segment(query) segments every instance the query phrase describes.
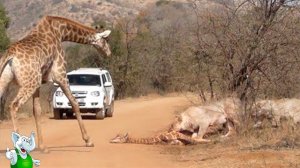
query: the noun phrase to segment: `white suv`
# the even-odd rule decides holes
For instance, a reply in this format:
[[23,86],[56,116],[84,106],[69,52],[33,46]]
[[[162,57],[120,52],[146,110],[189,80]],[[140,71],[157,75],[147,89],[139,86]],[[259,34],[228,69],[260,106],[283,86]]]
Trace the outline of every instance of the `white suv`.
[[[103,69],[95,68],[81,68],[70,72],[66,74],[69,80],[70,88],[74,97],[75,97],[79,105],[81,113],[95,113],[97,119],[104,119],[105,116],[109,117],[113,117],[114,107],[114,88],[111,77],[108,71]],[[62,118],[64,113],[69,117],[73,116],[72,107],[67,97],[65,96],[60,87],[55,91],[53,96],[54,118],[58,119]]]

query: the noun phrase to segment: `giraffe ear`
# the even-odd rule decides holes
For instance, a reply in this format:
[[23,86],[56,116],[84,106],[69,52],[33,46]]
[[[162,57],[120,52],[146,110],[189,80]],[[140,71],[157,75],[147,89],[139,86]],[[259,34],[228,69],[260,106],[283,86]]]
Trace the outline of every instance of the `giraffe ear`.
[[104,32],[100,33],[100,34],[102,38],[106,38],[110,35],[111,31],[112,30],[105,30]]
[[110,35],[111,31],[112,30],[106,30],[106,31],[99,33],[96,34],[96,39],[106,38]]

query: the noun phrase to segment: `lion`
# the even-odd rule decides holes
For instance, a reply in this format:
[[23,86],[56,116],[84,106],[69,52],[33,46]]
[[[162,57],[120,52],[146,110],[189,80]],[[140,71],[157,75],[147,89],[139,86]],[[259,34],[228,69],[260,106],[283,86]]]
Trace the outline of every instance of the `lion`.
[[214,102],[201,106],[194,106],[189,108],[178,116],[176,116],[175,122],[171,125],[171,129],[182,132],[187,131],[192,133],[192,137],[197,139],[200,141],[208,142],[211,141],[206,139],[203,137],[207,134],[214,133],[221,129],[224,129],[223,125],[229,130],[224,137],[228,137],[236,132],[236,126],[239,125],[238,116],[239,111],[241,108],[241,101],[234,97],[229,97],[222,100]]
[[210,110],[209,107],[200,106],[196,107],[194,106],[189,108],[178,116],[176,116],[176,121],[172,124],[171,129],[177,131],[182,132],[187,131],[192,133],[192,138],[193,138],[200,142],[210,142],[210,140],[205,139],[204,136],[205,134],[215,132],[217,127],[218,128],[223,127],[221,126],[226,125],[228,129],[228,133],[225,135],[226,137],[232,134],[233,128],[224,114],[224,113],[217,111]]
[[239,125],[239,118],[238,116],[241,109],[241,107],[242,103],[241,103],[240,99],[239,99],[235,97],[227,97],[227,98],[217,101],[210,103],[203,107],[213,111],[216,111],[222,113],[226,116],[227,120],[231,121],[231,123],[235,126]]
[[300,105],[300,99],[281,99],[279,100],[263,100],[256,102],[255,109],[252,113],[252,116],[256,119],[254,127],[261,127],[261,125],[264,119],[271,121],[273,127],[278,127],[280,124],[280,119],[285,118],[292,118],[294,122],[295,125],[300,124],[300,108],[299,103]]

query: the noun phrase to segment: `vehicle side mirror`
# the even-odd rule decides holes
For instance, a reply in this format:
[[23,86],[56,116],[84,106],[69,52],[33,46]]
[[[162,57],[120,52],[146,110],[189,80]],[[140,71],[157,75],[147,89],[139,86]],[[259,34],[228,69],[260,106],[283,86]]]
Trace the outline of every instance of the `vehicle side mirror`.
[[112,86],[112,82],[105,82],[104,87],[111,87]]

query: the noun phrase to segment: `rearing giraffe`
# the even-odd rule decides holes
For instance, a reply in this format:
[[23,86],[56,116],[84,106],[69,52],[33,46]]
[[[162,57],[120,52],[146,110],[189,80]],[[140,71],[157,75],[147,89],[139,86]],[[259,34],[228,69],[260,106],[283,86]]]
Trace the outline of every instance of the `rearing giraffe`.
[[41,111],[40,100],[39,102],[40,94],[39,92],[41,84],[49,81],[56,82],[62,89],[64,93],[69,100],[76,115],[79,124],[83,139],[87,146],[94,146],[88,135],[82,120],[78,104],[76,100],[73,96],[69,88],[68,80],[66,76],[66,68],[65,55],[62,46],[62,41],[70,41],[83,44],[90,44],[96,47],[97,50],[108,56],[111,54],[110,47],[105,38],[109,36],[110,30],[99,32],[95,29],[83,25],[65,18],[50,16],[45,16],[28,35],[21,40],[11,45],[4,55],[0,59],[0,97],[10,82],[15,81],[19,87],[18,93],[9,106],[9,110],[11,115],[13,126],[15,131],[18,131],[17,122],[17,112],[20,106],[24,104],[33,95],[33,112],[35,119],[37,129],[39,149],[46,150],[46,149],[43,143],[41,126],[40,121]]

